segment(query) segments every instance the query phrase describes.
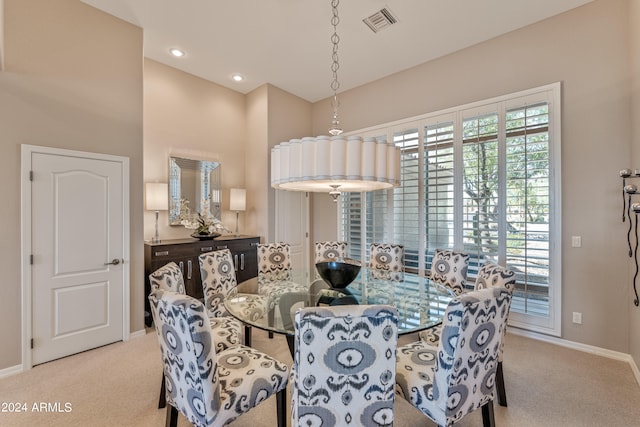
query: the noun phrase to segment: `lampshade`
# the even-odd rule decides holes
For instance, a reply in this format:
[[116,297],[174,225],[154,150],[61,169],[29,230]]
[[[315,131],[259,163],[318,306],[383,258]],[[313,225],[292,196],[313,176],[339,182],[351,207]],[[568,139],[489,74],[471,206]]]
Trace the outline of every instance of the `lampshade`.
[[306,137],[301,140],[293,139],[275,146],[271,151],[271,185],[276,189],[317,192],[330,192],[336,189],[340,192],[351,192],[370,191],[394,187],[400,185],[400,149],[383,139],[338,136],[330,136]]
[[145,183],[145,200],[146,210],[157,211],[161,211],[168,210],[168,183]]
[[238,212],[239,211],[246,211],[246,190],[242,189],[232,188],[230,191],[230,210]]

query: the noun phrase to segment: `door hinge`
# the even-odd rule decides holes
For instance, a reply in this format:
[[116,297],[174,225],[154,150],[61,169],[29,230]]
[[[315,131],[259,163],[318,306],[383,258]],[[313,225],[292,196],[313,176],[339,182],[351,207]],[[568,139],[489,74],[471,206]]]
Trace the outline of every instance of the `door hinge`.
[[29,172],[29,180],[32,181],[33,181],[33,175],[34,175],[32,170],[30,171]]
[[30,265],[33,265],[34,263],[34,255],[32,254],[30,254],[29,259]]
[[30,343],[30,348],[33,349],[34,347],[34,340],[35,339],[31,338]]

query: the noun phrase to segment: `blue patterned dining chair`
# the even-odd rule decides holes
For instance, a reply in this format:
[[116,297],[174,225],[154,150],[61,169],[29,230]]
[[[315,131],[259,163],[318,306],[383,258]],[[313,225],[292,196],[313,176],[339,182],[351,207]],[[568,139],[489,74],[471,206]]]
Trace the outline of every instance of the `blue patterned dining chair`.
[[[220,316],[218,317],[209,317],[209,321],[217,351],[222,351],[228,348],[235,347],[241,343],[242,332],[241,322],[230,316]],[[151,273],[149,277],[151,291],[160,290],[170,291],[185,295],[185,288],[183,274],[178,264],[171,262]],[[165,383],[163,374],[158,404],[159,409],[166,407],[165,394]]]
[[325,260],[329,260],[337,258],[345,258],[347,255],[347,242],[337,241],[320,241],[315,243],[315,248],[314,255],[315,263],[320,262]]
[[[347,242],[339,241],[317,241],[314,246],[314,263],[316,263],[328,260],[333,260],[339,258],[347,258]],[[314,268],[315,274],[314,279],[320,278],[320,275],[316,268]]]
[[275,282],[279,282],[291,280],[292,276],[292,269],[290,244],[281,242],[277,243],[260,244],[257,246],[258,262],[258,285],[259,293],[263,294],[261,287]]
[[496,374],[500,349],[511,301],[511,293],[505,288],[489,288],[465,293],[454,298],[448,305],[445,313],[441,339],[436,348],[421,340],[398,348],[398,357],[396,378],[398,394],[409,402],[439,426],[448,427],[461,420],[464,416],[478,408],[482,408],[483,425],[487,427],[495,425],[493,402],[496,393],[495,388]]
[[[224,305],[224,300],[229,294],[233,290],[237,287],[237,282],[232,254],[228,248],[220,250],[204,253],[199,256],[199,262],[204,298],[204,302],[210,317],[230,316]],[[243,300],[242,306],[243,316],[248,319],[257,319],[265,316],[268,310],[268,302],[266,298],[260,295],[252,294],[242,294]],[[244,341],[247,346],[251,346],[251,330],[249,326],[245,325]]]
[[342,306],[311,307],[299,309],[295,315],[294,360],[290,378],[292,426],[393,426],[398,314],[394,307],[383,305]]
[[404,270],[404,246],[399,244],[373,243],[370,245],[369,266],[369,274],[371,278],[394,281],[402,281]]
[[[299,284],[292,282],[292,267],[290,245],[287,243],[279,243],[259,244],[257,248],[258,260],[258,294],[263,295],[268,299],[269,311],[269,324],[273,326],[274,322],[275,306],[278,305],[282,296],[293,293],[306,293],[308,289],[307,285]],[[273,332],[269,332],[269,338],[273,338]]]
[[288,379],[288,369],[285,364],[255,349],[241,345],[218,352],[214,344],[214,338],[208,325],[208,315],[203,303],[190,296],[167,291],[157,290],[150,293],[149,299],[156,332],[161,351],[165,378],[167,407],[166,426],[176,426],[179,411],[196,427],[223,426],[260,404],[270,397],[276,394],[277,423],[278,427],[286,427],[286,387]]
[[459,295],[466,291],[466,284],[469,261],[469,255],[465,253],[450,250],[436,249],[433,256],[429,277],[430,280],[442,284],[450,289],[457,295]]
[[[474,290],[497,287],[503,287],[513,294],[516,281],[516,272],[487,260],[479,270],[474,286]],[[505,407],[507,406],[506,390],[505,386],[503,368],[503,361],[504,345],[506,337],[506,327],[504,330],[505,336],[502,341],[499,356],[496,378],[497,395],[499,405]],[[441,334],[441,324],[439,326],[422,331],[418,334],[421,340],[437,347]]]
[[[474,287],[476,290],[488,288],[502,287],[507,288],[512,295],[515,288],[516,280],[516,272],[489,261],[486,261],[478,272]],[[498,402],[500,406],[507,407],[507,400],[503,369],[503,359],[504,347],[506,336],[506,327],[503,332],[503,337],[500,349],[497,369],[496,382]]]

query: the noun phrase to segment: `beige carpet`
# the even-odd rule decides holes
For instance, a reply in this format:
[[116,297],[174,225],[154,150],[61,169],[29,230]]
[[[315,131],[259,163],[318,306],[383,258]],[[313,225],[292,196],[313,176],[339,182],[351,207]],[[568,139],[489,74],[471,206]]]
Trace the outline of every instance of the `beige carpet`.
[[[165,411],[156,409],[161,376],[161,362],[155,334],[150,333],[127,343],[118,343],[35,367],[28,372],[0,380],[0,410],[9,408],[10,403],[26,404],[28,412],[16,413],[0,412],[0,426],[164,426]],[[547,427],[586,426],[640,426],[640,389],[628,364],[509,334],[507,338],[504,366],[509,408],[495,406],[496,426],[543,426]],[[231,426],[270,427],[276,426],[274,398],[234,422]],[[273,355],[290,365],[291,359],[283,336],[269,340],[264,332],[253,329],[254,346]],[[399,398],[396,402],[395,427],[434,426],[428,419]],[[482,426],[481,413],[477,411],[465,418],[458,426]],[[47,412],[34,412],[34,403],[38,409],[43,402]],[[188,422],[181,416],[179,426],[189,426]],[[415,336],[401,337],[401,342],[412,340]]]

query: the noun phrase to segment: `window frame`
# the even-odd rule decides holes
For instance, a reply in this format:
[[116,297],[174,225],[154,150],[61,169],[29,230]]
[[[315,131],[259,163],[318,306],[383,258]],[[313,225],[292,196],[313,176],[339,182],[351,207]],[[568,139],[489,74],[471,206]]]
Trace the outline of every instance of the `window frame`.
[[[499,114],[498,147],[498,160],[501,171],[505,170],[506,156],[506,138],[505,123],[506,111],[543,101],[548,104],[549,166],[549,284],[548,317],[511,311],[509,318],[510,325],[528,330],[561,337],[562,291],[562,242],[561,225],[562,221],[561,166],[561,83],[557,82],[542,86],[392,122],[348,133],[347,135],[357,134],[364,137],[386,135],[388,141],[394,141],[394,134],[418,129],[419,151],[424,149],[424,135],[426,126],[453,118],[454,124],[454,176],[453,180],[454,196],[454,249],[463,249],[463,214],[462,205],[463,193],[462,172],[463,162],[461,125],[465,117],[491,112]],[[421,224],[418,231],[419,246],[419,254],[426,254],[428,250],[425,196],[425,179],[423,175],[418,181],[418,189],[420,197],[419,212]],[[387,229],[384,236],[394,243],[393,214],[394,202],[393,189],[387,191]],[[500,175],[499,203],[504,210],[506,203],[506,177]],[[342,217],[343,207],[341,198],[337,212],[340,236],[347,238],[342,227]],[[368,240],[365,232],[362,236],[361,246],[362,261],[366,263]],[[499,222],[500,232],[500,245],[505,245],[506,239],[504,231],[506,224],[505,218],[501,217]],[[418,272],[423,276],[426,271],[426,255],[418,257]],[[425,155],[419,155],[419,169],[424,169]],[[366,210],[361,212],[363,231],[367,220]],[[506,248],[501,250],[499,262],[504,265]],[[367,200],[371,195],[367,193],[361,193],[362,200]],[[363,203],[360,207],[366,209],[367,203]]]

